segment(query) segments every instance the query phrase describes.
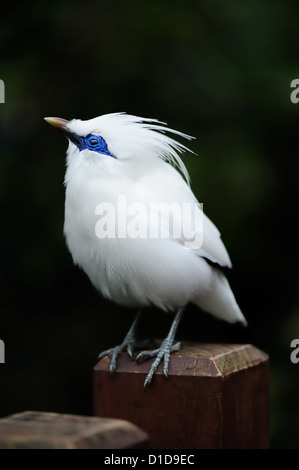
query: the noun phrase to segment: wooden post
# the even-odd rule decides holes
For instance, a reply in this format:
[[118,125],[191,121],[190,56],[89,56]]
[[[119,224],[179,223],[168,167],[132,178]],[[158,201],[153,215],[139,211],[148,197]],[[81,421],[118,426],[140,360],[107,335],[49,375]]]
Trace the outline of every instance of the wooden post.
[[160,365],[149,388],[144,390],[143,385],[150,363],[136,364],[125,352],[119,356],[117,371],[111,374],[109,370],[109,358],[102,359],[94,368],[94,412],[95,416],[121,418],[131,421],[149,434],[149,449],[194,449],[267,448],[269,443],[269,395],[268,356],[250,344],[185,344],[181,351],[171,355],[170,362],[169,379],[165,378]]
[[126,421],[113,419],[90,417],[44,412],[26,411],[0,419],[0,449],[112,449],[116,448],[121,449],[129,449],[145,447],[147,442],[147,435],[141,430],[134,425]]

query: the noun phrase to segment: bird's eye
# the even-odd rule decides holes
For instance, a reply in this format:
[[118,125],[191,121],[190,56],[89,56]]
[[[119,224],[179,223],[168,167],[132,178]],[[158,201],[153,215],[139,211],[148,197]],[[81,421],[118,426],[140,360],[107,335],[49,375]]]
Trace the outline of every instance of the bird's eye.
[[97,139],[93,137],[94,138],[89,139],[89,144],[93,146],[97,146],[99,142],[98,139]]
[[102,136],[90,134],[83,138],[82,137],[83,142],[81,148],[79,147],[80,150],[88,149],[92,151],[97,153],[111,156],[114,158],[116,158],[109,152],[106,141],[101,137]]

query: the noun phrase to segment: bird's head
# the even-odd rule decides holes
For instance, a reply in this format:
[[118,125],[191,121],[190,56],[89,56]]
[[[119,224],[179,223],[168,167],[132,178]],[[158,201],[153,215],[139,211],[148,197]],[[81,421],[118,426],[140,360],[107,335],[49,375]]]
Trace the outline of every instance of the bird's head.
[[73,167],[87,169],[92,172],[101,174],[122,171],[127,167],[129,173],[134,167],[134,174],[145,171],[164,161],[172,164],[178,168],[188,182],[188,173],[184,164],[181,159],[179,154],[189,149],[166,134],[166,131],[191,140],[190,136],[166,127],[165,124],[153,119],[147,119],[121,113],[114,113],[101,116],[88,120],[73,119],[69,121],[61,118],[51,117],[44,118],[48,123],[64,132],[69,141],[69,146],[67,154],[67,165],[69,170]]

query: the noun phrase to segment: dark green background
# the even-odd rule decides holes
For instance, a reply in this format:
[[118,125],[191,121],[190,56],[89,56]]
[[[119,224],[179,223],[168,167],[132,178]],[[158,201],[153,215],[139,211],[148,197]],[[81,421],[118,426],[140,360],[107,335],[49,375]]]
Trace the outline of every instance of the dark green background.
[[[207,213],[220,229],[234,265],[231,281],[239,303],[249,321],[249,331],[219,322],[193,308],[188,309],[178,333],[180,338],[198,341],[250,341],[271,355],[271,447],[299,447],[299,413],[298,392],[299,366],[290,362],[290,341],[299,337],[298,286],[298,150],[299,106],[290,102],[290,82],[299,76],[298,28],[299,1],[217,0],[183,1],[173,0],[131,1],[111,0],[94,2],[86,0],[79,3],[69,1],[31,2],[6,7],[0,18],[0,77],[5,83],[5,104],[0,104],[1,280],[0,337],[6,344],[6,364],[0,365],[0,416],[28,409],[91,414],[91,371],[99,352],[121,340],[135,314],[100,299],[83,273],[73,266],[62,235],[64,203],[64,159],[67,141],[42,121],[44,116],[88,119],[101,114],[120,111],[166,121],[170,126],[196,137],[190,146],[199,156],[186,156],[185,161],[191,175],[193,190]],[[141,323],[141,334],[162,337],[167,331],[171,318],[152,309]]]

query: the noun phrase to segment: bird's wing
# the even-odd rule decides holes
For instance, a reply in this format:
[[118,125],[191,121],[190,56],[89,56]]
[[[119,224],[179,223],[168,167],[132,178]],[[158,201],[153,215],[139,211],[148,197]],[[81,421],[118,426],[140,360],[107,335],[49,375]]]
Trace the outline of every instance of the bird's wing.
[[196,216],[201,217],[201,222],[198,227],[202,227],[202,231],[196,233],[193,241],[189,241],[186,246],[191,249],[197,250],[199,255],[209,260],[213,263],[217,263],[221,266],[230,268],[232,266],[231,261],[229,255],[221,238],[221,235],[219,231],[212,221],[203,213]]
[[[185,245],[189,249],[196,250],[199,256],[206,258],[213,263],[218,264],[223,267],[231,268],[231,261],[222,239],[219,231],[212,221],[204,214],[202,205],[198,202],[190,187],[178,173],[175,169],[171,168],[171,171],[168,167],[168,173],[164,175],[164,179],[158,184],[160,200],[171,202],[175,201],[182,205],[190,203],[194,207],[191,209],[192,217],[192,226],[194,237],[188,237],[183,226],[181,232],[181,236],[172,235],[178,242]],[[172,232],[171,222],[168,218],[165,222],[167,231]]]

